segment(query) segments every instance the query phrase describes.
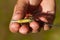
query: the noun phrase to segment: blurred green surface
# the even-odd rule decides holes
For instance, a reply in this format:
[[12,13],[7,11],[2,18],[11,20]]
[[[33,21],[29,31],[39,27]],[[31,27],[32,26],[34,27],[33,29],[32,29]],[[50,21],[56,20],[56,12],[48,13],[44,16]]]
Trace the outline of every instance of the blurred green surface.
[[[33,34],[31,33],[26,35],[22,35],[18,33],[14,34],[9,31],[9,24],[12,14],[14,6],[16,2],[16,0],[0,0],[0,40],[60,40],[60,26],[52,27],[52,29],[48,31],[43,31],[42,29],[39,33]],[[54,22],[54,24],[60,24],[60,0],[56,0],[56,18]]]

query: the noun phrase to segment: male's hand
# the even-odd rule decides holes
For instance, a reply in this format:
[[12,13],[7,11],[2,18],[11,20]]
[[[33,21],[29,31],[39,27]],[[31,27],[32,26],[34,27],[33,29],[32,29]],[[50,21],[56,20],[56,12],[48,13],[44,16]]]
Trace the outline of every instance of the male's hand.
[[[25,24],[21,24],[14,22],[10,22],[9,28],[11,32],[15,32],[13,33],[18,32],[24,34],[26,34],[30,31],[32,30],[32,33],[34,33],[38,32],[39,29],[43,27],[45,31],[46,30],[49,30],[50,28],[50,26],[48,24],[53,24],[53,23],[55,16],[55,1],[53,0],[39,0],[41,1],[33,0],[34,1],[30,0],[29,1],[23,0],[18,0],[16,5],[15,5],[13,14],[12,19],[13,20],[19,20],[25,18],[29,18],[27,17],[31,15],[30,14],[31,14],[34,19],[35,20],[30,23],[25,23],[27,24],[23,23]],[[26,12],[28,3],[31,3],[29,4],[36,7],[40,2],[40,5],[38,9],[37,13],[33,14],[35,13],[29,13],[29,14],[27,13]],[[46,22],[47,24],[45,24]]]

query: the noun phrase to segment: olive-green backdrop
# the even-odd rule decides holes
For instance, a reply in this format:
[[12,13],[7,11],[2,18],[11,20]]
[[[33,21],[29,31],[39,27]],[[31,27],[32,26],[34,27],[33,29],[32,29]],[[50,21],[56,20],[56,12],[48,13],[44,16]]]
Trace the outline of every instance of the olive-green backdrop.
[[16,0],[0,0],[0,40],[60,40],[60,26],[58,25],[59,23],[60,25],[60,0],[56,0],[56,18],[54,22],[54,24],[58,24],[57,25],[58,26],[53,26],[51,30],[47,31],[45,31],[41,30],[41,31],[35,34],[30,33],[26,35],[22,35],[18,33],[15,34],[10,32],[9,29],[9,23],[13,12],[14,6],[16,2]]

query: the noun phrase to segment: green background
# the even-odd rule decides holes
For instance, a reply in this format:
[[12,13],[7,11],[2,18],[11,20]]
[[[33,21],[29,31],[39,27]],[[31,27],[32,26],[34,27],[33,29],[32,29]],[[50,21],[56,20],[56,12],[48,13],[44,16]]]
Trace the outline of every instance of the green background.
[[[30,33],[26,35],[22,35],[18,33],[14,34],[9,31],[9,24],[13,11],[14,6],[16,2],[16,0],[0,0],[0,40],[60,40],[60,26],[56,26],[52,27],[52,29],[48,31],[44,31],[42,30],[38,33],[34,34]],[[60,15],[60,0],[56,0],[56,18],[54,22],[54,24],[60,24],[60,17],[59,19]]]

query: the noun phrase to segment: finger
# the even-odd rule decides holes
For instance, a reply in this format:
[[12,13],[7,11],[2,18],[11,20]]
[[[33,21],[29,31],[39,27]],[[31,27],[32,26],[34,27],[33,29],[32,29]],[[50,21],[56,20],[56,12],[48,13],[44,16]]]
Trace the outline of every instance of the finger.
[[[40,20],[43,22],[44,22],[43,28],[44,27],[44,30],[49,30],[51,28],[51,25],[49,25],[49,24],[53,24],[53,19],[50,19],[54,17],[50,17],[50,18],[47,16],[47,18],[44,17],[40,17]],[[48,20],[47,19],[48,18]],[[48,23],[48,24],[47,23]]]
[[9,27],[9,28],[11,32],[16,33],[18,31],[19,27],[20,27],[18,23],[11,23]]
[[[22,19],[24,17],[24,7],[25,7],[25,2],[20,0],[17,1],[17,4],[15,5],[14,12],[13,12],[12,20],[19,20],[19,19]],[[11,31],[17,32],[19,28],[20,25],[16,23],[15,22],[13,23],[13,22],[10,22],[10,25],[9,25],[10,26],[10,29]],[[12,30],[13,28],[14,30]],[[14,25],[14,26],[13,26]],[[18,27],[17,26],[18,26]],[[16,27],[17,27],[17,28]],[[17,30],[16,29],[17,29]]]
[[15,6],[13,15],[12,20],[18,20],[23,18],[25,13],[25,9],[26,3],[24,1],[18,0],[17,4]]
[[44,29],[45,31],[50,29],[50,26],[48,24],[44,24]]
[[40,20],[46,23],[48,23],[48,20],[43,16],[38,18],[40,19]]
[[23,34],[27,34],[29,30],[28,26],[26,25],[22,25],[20,29],[19,27],[19,33]]
[[[53,23],[54,17],[53,16],[50,16],[50,15],[54,15],[55,14],[55,0],[48,0],[48,1],[44,0],[41,2],[41,7],[42,7],[42,13],[46,14],[44,18],[44,15],[41,17],[39,19],[44,22],[46,23],[49,23],[52,24]],[[50,29],[50,26],[48,24],[44,24],[44,30],[49,30]],[[51,14],[49,15],[49,14]],[[47,15],[47,16],[46,16]]]
[[30,27],[32,28],[32,33],[34,33],[38,32],[39,26],[40,25],[36,22],[34,21],[30,23]]

